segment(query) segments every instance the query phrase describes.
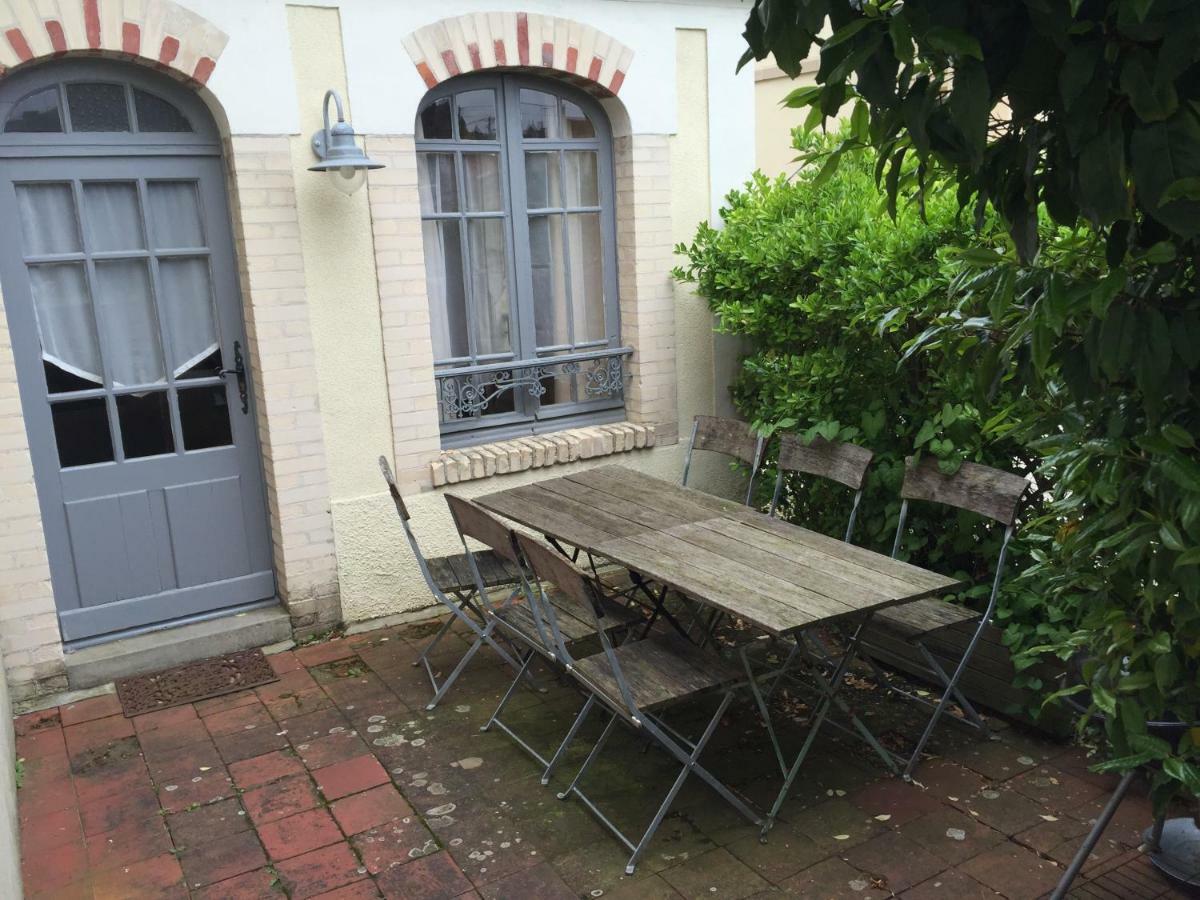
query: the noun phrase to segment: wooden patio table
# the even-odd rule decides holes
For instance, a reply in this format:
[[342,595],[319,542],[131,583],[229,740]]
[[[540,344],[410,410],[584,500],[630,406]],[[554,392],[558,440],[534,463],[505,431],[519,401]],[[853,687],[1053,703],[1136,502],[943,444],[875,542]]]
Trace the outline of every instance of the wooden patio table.
[[[619,466],[606,466],[488,494],[475,499],[482,507],[561,542],[621,565],[641,577],[677,592],[703,606],[734,616],[791,645],[786,662],[772,673],[754,675],[745,645],[739,651],[748,674],[748,684],[770,735],[784,782],[762,829],[765,838],[831,706],[836,704],[894,772],[894,760],[837,694],[855,654],[864,625],[877,610],[954,590],[962,582],[766,515],[751,508]],[[769,711],[768,698],[797,655],[804,631],[820,625],[854,626],[853,636],[830,676],[814,671],[822,697],[800,751],[789,765],[777,739]],[[771,680],[765,697],[759,682]]]

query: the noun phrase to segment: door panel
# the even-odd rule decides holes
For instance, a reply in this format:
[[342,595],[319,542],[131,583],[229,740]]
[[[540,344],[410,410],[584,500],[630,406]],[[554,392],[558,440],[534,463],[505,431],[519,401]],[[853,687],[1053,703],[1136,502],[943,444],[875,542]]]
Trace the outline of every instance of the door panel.
[[260,458],[252,405],[243,413],[238,378],[229,372],[245,341],[221,165],[218,157],[106,157],[0,159],[0,221],[21,223],[0,240],[0,273],[45,527],[56,599],[65,639],[72,640],[176,619],[274,596],[274,586]]

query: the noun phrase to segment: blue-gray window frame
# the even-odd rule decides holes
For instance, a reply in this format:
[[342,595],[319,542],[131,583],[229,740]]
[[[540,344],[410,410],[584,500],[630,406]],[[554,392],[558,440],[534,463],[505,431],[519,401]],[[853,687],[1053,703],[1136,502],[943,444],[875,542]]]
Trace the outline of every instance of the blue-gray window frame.
[[[452,115],[452,139],[415,138],[415,152],[452,152],[459,192],[458,213],[422,213],[421,220],[459,220],[468,318],[470,357],[434,361],[443,447],[456,447],[573,427],[619,421],[624,418],[624,359],[633,351],[621,345],[618,282],[612,125],[597,100],[583,91],[552,79],[507,72],[463,75],[444,82],[428,92],[419,105],[416,119],[437,100],[465,92],[489,89],[495,93],[497,114],[497,140],[458,139],[458,115]],[[562,345],[537,347],[529,231],[530,215],[562,213],[565,233],[568,212],[599,212],[602,250],[605,338]],[[511,350],[508,354],[478,355],[469,317],[473,302],[467,260],[466,220],[473,218],[503,218],[506,228]],[[599,207],[566,206],[565,158],[560,154],[560,207],[531,209],[527,205],[525,151],[596,150]],[[577,105],[589,119],[596,135],[591,138],[524,138],[522,132],[519,99],[522,88],[550,94]],[[461,154],[473,152],[499,153],[504,212],[467,212],[462,194],[466,191]],[[446,382],[461,378],[477,385],[511,384],[514,412],[447,419]],[[596,390],[595,398],[541,405],[535,382],[556,373],[580,372]],[[569,271],[564,273],[570,298]],[[568,316],[573,312],[568,298]]]

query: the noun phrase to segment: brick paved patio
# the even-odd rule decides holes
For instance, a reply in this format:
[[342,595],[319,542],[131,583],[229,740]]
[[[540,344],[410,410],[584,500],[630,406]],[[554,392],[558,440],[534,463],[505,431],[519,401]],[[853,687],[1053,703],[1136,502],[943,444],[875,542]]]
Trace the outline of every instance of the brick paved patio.
[[[280,681],[254,690],[126,720],[111,694],[17,719],[25,781],[19,796],[27,896],[38,898],[248,897],[398,898],[743,897],[772,894],[820,898],[1039,897],[1054,885],[1112,784],[1089,772],[1079,752],[1007,727],[995,743],[944,727],[916,787],[886,776],[859,744],[824,736],[767,844],[706,788],[689,782],[633,878],[623,876],[623,849],[576,803],[559,801],[539,783],[533,762],[501,734],[479,732],[509,679],[501,663],[481,654],[438,711],[424,712],[429,687],[412,663],[428,624],[319,643],[270,657]],[[1135,849],[1150,813],[1144,797],[1127,800],[1074,890],[1079,898],[1179,897]],[[673,767],[662,755],[623,735],[589,777],[589,784],[624,824],[644,823]],[[774,793],[773,760],[762,748],[762,728],[746,706],[732,712],[706,757],[717,774],[761,804]],[[564,731],[581,701],[570,687],[544,678],[545,692],[520,694],[507,717],[549,745]],[[858,696],[877,730],[899,741],[918,724],[912,710],[880,698],[862,682]],[[443,650],[441,662],[452,662],[465,647],[459,636]],[[802,714],[798,699],[780,694],[783,706]]]

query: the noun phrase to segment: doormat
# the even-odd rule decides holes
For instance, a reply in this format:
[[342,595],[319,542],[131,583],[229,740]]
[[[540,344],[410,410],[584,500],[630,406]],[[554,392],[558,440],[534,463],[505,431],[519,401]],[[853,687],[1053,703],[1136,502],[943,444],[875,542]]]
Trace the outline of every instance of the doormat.
[[223,695],[276,681],[278,677],[260,649],[250,649],[210,658],[149,674],[129,677],[116,682],[117,693],[126,718]]

